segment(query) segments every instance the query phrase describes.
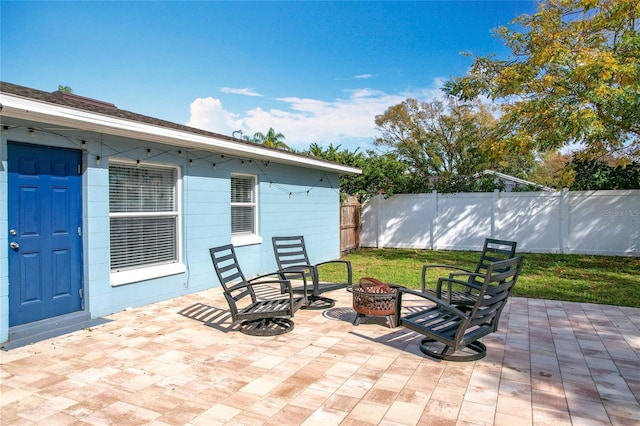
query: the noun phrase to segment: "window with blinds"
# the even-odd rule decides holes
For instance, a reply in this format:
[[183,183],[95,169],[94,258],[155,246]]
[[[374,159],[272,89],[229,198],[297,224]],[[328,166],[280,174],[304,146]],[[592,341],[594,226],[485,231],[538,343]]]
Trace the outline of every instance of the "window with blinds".
[[232,234],[256,234],[257,203],[256,200],[256,180],[255,176],[247,175],[231,175],[231,222]]
[[178,221],[179,215],[176,192],[177,168],[144,165],[140,166],[112,162],[109,167],[109,191],[111,270],[116,271],[178,262]]

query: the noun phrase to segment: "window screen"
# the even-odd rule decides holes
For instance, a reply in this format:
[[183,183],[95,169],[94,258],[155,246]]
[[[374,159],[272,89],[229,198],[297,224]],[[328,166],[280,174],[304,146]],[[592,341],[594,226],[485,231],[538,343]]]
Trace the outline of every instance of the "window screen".
[[177,169],[173,168],[154,166],[139,166],[115,163],[109,166],[109,193],[111,269],[116,271],[169,263],[178,262],[178,210],[176,195]]
[[256,233],[256,210],[257,206],[255,192],[256,180],[254,176],[238,175],[232,175],[231,180],[231,210],[232,234],[243,234]]

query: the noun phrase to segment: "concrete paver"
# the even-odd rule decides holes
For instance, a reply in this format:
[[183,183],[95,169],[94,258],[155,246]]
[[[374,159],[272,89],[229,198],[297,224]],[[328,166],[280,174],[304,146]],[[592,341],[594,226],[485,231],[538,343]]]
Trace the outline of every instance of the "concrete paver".
[[110,315],[105,324],[0,353],[1,425],[48,424],[132,425],[299,424],[311,425],[518,424],[636,424],[640,422],[640,309],[621,307],[518,298],[511,299],[501,318],[499,331],[483,339],[489,350],[486,359],[468,363],[437,362],[423,356],[418,348],[419,336],[401,327],[389,329],[384,318],[365,318],[359,326],[352,326],[351,294],[343,290],[329,293],[337,302],[335,307],[324,311],[301,310],[294,316],[295,330],[285,335],[270,337],[254,337],[241,334],[231,322],[219,287],[214,289]]

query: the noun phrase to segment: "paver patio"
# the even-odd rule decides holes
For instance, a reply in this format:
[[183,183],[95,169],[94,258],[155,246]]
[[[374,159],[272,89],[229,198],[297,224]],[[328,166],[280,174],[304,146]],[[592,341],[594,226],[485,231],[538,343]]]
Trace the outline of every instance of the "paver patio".
[[363,425],[372,424],[392,425],[435,424],[561,425],[640,424],[640,309],[633,308],[513,298],[502,315],[499,331],[483,339],[489,350],[486,359],[469,363],[436,362],[421,355],[417,344],[419,336],[403,328],[388,329],[383,318],[366,318],[358,327],[352,325],[351,294],[341,289],[328,294],[338,300],[334,308],[324,311],[301,310],[295,316],[295,330],[277,337],[250,337],[231,329],[226,304],[218,287],[214,289],[110,315],[106,324],[0,353],[1,425],[43,424],[188,425],[247,424]]

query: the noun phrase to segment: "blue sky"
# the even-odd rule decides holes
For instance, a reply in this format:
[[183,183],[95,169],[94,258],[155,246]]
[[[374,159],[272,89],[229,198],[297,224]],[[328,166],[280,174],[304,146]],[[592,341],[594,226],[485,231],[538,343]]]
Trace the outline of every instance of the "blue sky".
[[285,135],[287,144],[301,150],[313,142],[326,146],[330,143],[349,149],[370,149],[376,134],[374,116],[409,97],[427,101],[437,96],[444,80],[465,74],[473,60],[459,53],[464,50],[478,56],[493,53],[505,58],[510,52],[490,31],[521,14],[536,12],[536,1],[292,2],[215,2],[209,1],[125,2],[20,2],[0,1],[1,36],[0,80],[52,92],[61,84],[70,86],[76,94],[114,103],[119,108],[228,135],[240,128],[246,136],[272,127]]

